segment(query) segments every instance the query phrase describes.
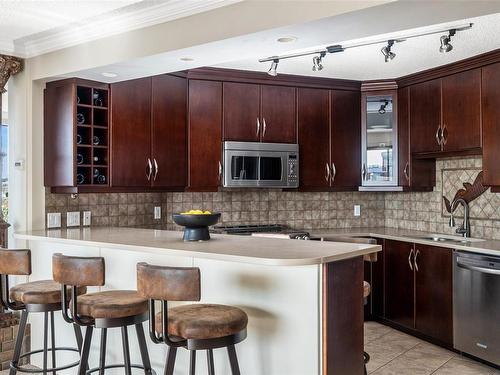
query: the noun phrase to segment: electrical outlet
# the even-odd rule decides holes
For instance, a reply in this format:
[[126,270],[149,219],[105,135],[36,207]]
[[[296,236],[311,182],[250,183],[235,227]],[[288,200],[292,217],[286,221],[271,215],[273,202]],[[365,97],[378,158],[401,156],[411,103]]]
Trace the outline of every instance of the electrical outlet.
[[67,212],[67,227],[73,227],[80,226],[80,212],[78,211],[74,212]]
[[155,206],[154,209],[154,219],[157,220],[161,219],[161,207],[159,206]]
[[48,213],[47,216],[47,228],[60,228],[61,226],[61,213]]
[[354,205],[354,215],[355,217],[359,217],[361,214],[361,206],[359,205]]
[[83,214],[83,226],[90,226],[91,224],[91,211],[84,211]]

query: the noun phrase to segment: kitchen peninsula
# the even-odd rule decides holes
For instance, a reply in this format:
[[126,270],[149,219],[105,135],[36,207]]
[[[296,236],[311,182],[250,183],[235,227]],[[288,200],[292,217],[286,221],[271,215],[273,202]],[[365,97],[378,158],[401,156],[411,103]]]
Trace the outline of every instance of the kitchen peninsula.
[[[241,308],[249,315],[248,339],[238,347],[241,364],[247,374],[263,375],[268,374],[363,374],[363,255],[380,251],[382,247],[374,245],[258,238],[246,236],[212,235],[212,240],[205,242],[183,242],[181,232],[144,229],[94,227],[81,229],[43,230],[15,234],[18,240],[27,240],[32,253],[34,267],[33,280],[51,278],[52,254],[60,252],[68,255],[103,256],[106,263],[106,285],[101,289],[136,289],[135,269],[137,261],[168,266],[195,266],[201,269],[202,302],[228,303]],[[166,350],[166,346],[148,344],[154,369],[161,372]],[[63,344],[73,345],[72,329],[59,318],[57,328]],[[111,358],[119,360],[121,355],[118,333],[110,332],[110,342]],[[217,373],[229,373],[224,351],[215,352]],[[34,346],[42,345],[41,332],[43,325],[37,322],[32,324]],[[178,361],[179,371],[184,366],[183,373],[187,373],[188,355],[182,351],[178,354],[187,356]],[[97,361],[97,348],[92,348],[91,360]],[[131,350],[138,357],[139,350]],[[140,358],[132,358],[133,363]]]

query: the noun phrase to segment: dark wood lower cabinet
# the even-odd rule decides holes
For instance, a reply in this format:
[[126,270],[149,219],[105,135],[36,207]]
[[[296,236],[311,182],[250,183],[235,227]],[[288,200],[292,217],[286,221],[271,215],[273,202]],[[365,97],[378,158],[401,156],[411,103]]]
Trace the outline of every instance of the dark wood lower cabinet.
[[415,244],[415,329],[419,332],[438,340],[446,344],[452,345],[453,341],[452,286],[452,250],[445,248]]
[[413,249],[413,244],[399,241],[385,240],[384,250],[385,262],[385,318],[408,328],[414,328],[414,292],[415,286],[414,277],[414,273],[411,256]]
[[400,241],[384,240],[385,282],[384,288],[385,310],[384,319],[407,331],[431,340],[448,347],[452,347],[453,343],[452,276],[452,249],[418,244]]

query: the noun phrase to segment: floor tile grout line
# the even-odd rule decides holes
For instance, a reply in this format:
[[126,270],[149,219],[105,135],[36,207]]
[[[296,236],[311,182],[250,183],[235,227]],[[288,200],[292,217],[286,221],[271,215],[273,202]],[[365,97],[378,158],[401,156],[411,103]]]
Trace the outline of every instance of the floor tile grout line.
[[[420,342],[419,342],[412,347],[401,353],[386,363],[384,364],[369,373],[374,373],[380,369],[388,365],[392,362],[396,360],[398,358],[415,348],[416,346],[420,345]],[[387,332],[390,333],[392,332]]]

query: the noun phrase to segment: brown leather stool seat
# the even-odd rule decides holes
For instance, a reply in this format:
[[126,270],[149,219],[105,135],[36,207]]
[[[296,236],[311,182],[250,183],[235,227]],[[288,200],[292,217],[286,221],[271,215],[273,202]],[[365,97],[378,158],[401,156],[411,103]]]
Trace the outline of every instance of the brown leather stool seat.
[[371,291],[371,287],[369,283],[365,281],[363,283],[363,294],[364,298],[366,298],[370,295]]
[[[35,281],[16,285],[10,289],[10,298],[14,301],[22,303],[26,305],[31,304],[50,304],[61,303],[61,285],[55,281],[49,280],[43,280],[39,281]],[[86,287],[81,287],[77,289],[77,293],[81,295],[86,293]],[[67,289],[68,297],[70,294],[70,288]]]
[[[238,308],[230,306],[213,304],[191,304],[168,309],[169,324],[168,331],[170,335],[186,339],[212,339],[236,334],[247,327],[248,319],[247,314],[242,310]],[[162,317],[160,312],[156,316],[156,329],[158,333],[162,333]]]
[[129,317],[129,316],[140,315],[148,311],[148,304],[147,300],[141,297],[136,291],[128,290],[114,290],[108,291],[86,294],[77,298],[78,312],[80,315],[90,317],[94,319],[107,319]]

